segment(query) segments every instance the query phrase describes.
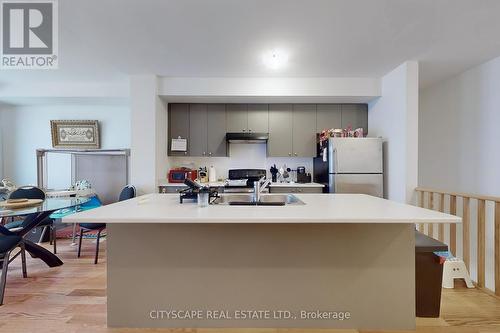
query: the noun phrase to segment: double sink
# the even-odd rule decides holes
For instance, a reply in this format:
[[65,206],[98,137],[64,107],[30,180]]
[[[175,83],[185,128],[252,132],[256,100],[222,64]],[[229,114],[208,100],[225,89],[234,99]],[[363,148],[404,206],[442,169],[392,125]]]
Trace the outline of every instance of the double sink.
[[250,193],[248,194],[224,194],[219,197],[212,202],[212,204],[219,205],[229,205],[252,206],[274,206],[297,205],[305,205],[305,203],[294,195],[290,194],[261,194],[259,200],[260,201],[255,201],[255,195]]

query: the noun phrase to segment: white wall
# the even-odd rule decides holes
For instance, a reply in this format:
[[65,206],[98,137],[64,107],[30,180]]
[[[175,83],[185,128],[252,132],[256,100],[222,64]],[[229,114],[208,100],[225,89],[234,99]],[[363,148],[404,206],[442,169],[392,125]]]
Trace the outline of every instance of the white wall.
[[[268,171],[268,177],[271,176],[269,170],[274,163],[279,168],[285,165],[295,170],[299,166],[306,166],[306,171],[312,174],[313,160],[312,158],[267,157],[266,152],[266,144],[229,144],[229,157],[213,157],[209,158],[205,157],[168,157],[169,166],[174,167],[184,166],[194,168],[204,166],[208,167],[212,166],[216,167],[217,177],[223,179],[227,178],[229,169],[248,168],[264,169]],[[165,174],[161,179],[161,181],[165,181]]]
[[[45,105],[18,106],[0,111],[1,115],[0,127],[3,135],[2,145],[3,151],[2,159],[4,176],[13,180],[17,185],[36,184],[36,162],[35,149],[40,148],[52,148],[50,126],[50,120],[67,119],[95,119],[100,121],[101,143],[101,148],[130,148],[130,116],[129,107],[125,105],[76,105],[72,104],[56,105]],[[57,171],[58,166],[61,167],[60,174],[61,179],[66,179],[69,173],[63,159],[51,166],[51,171]],[[53,179],[57,185],[57,179]]]
[[499,144],[500,116],[500,57],[471,69],[457,76],[427,88],[421,92],[420,125],[420,146],[419,181],[420,185],[455,191],[469,192],[496,196],[500,196],[500,153]]
[[160,77],[158,83],[158,89],[159,95],[167,97],[168,102],[183,102],[188,101],[209,102],[230,103],[313,103],[326,102],[349,103],[366,102],[380,95],[380,80],[376,78],[190,78]]
[[[419,185],[436,189],[496,196],[500,196],[500,153],[499,145],[500,105],[500,57],[492,60],[439,83],[423,89],[420,94],[419,135]],[[494,224],[493,205],[489,202],[486,207],[486,287],[494,291]],[[471,204],[470,241],[471,276],[474,280],[477,276],[476,266],[477,260],[477,203],[472,199]],[[462,257],[462,226],[457,226],[457,255]],[[457,211],[460,216],[462,211],[461,200],[457,200]]]
[[417,185],[418,175],[418,62],[406,62],[384,76],[381,83],[381,96],[370,103],[368,113],[369,133],[371,137],[384,137],[384,150],[385,194],[388,199],[409,203],[414,202],[414,190]]
[[140,194],[155,192],[157,181],[162,175],[166,173],[166,142],[167,118],[166,114],[165,103],[159,98],[157,89],[158,85],[156,76],[152,75],[137,75],[130,78],[130,99],[131,121],[131,178],[130,182],[135,185]]

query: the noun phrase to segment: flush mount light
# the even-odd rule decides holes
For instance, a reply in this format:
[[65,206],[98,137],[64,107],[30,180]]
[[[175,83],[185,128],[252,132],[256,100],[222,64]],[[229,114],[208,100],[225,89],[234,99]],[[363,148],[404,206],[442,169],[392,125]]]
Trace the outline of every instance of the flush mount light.
[[277,70],[283,68],[287,65],[288,61],[288,55],[285,51],[275,49],[264,53],[263,58],[263,63],[269,68],[273,70]]

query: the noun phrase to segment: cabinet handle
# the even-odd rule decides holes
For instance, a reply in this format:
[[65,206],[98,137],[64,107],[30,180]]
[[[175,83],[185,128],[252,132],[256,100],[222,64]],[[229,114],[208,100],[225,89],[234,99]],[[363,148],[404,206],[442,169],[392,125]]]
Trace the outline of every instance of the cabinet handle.
[[213,155],[212,154],[212,152],[209,152],[209,156]]
[[242,129],[242,132],[246,132],[246,129]]
[[186,152],[185,150],[184,155],[187,155],[187,151]]
[[248,128],[248,132],[251,132],[253,130],[249,129]]
[[206,155],[206,152],[203,152],[202,155]]
[[298,156],[298,154],[296,153],[294,153],[294,156]]
[[288,153],[289,156],[292,156],[292,153]]

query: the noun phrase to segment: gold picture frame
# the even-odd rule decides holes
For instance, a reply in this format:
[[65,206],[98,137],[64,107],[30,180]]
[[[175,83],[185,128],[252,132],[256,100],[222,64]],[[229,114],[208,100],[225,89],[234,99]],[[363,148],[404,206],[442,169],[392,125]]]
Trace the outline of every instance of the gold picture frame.
[[99,124],[98,120],[50,120],[51,128],[52,144],[53,148],[92,149],[100,149],[100,141]]

